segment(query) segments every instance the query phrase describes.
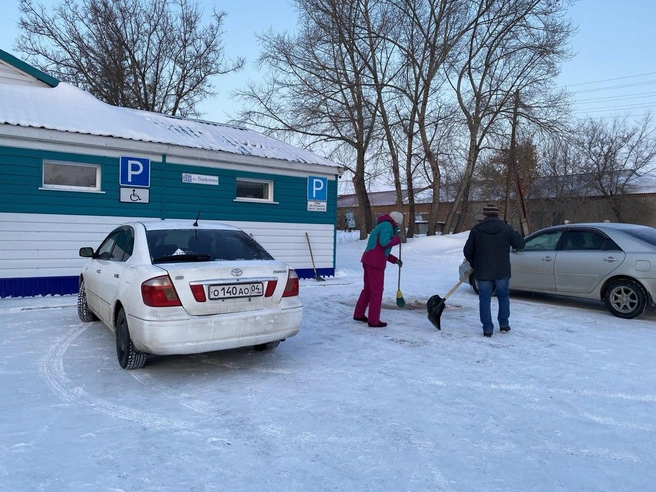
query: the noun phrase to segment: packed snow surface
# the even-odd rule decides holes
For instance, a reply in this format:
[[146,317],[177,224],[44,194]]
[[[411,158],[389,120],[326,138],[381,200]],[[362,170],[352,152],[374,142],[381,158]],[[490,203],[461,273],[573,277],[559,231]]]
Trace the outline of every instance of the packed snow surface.
[[484,339],[478,317],[477,296],[464,284],[448,299],[439,332],[426,319],[425,302],[433,294],[445,295],[456,283],[466,234],[414,238],[403,244],[400,289],[407,306],[396,306],[399,268],[388,266],[382,319],[390,325],[378,330],[352,320],[353,307],[363,282],[359,260],[365,244],[354,235],[339,234],[336,277],[321,282],[311,279],[300,281],[305,315],[300,333],[267,353],[248,348],[188,356],[150,357],[143,370],[125,371],[117,364],[113,333],[99,322],[83,323],[77,317],[75,296],[0,300],[3,357],[0,362],[0,491],[10,491],[490,491],[651,491],[656,483],[656,315],[653,309],[634,321],[613,317],[602,303],[517,294],[511,297],[511,331]]

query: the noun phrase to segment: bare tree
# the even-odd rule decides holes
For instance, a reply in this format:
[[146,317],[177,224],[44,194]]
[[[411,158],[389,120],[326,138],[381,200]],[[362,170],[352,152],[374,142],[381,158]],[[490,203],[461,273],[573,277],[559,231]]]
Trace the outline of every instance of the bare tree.
[[573,132],[569,135],[551,135],[541,143],[541,154],[538,160],[537,176],[529,194],[534,203],[532,212],[535,223],[541,227],[561,223],[565,220],[573,220],[578,215],[578,211],[586,207],[587,196],[591,191],[581,177],[581,154],[572,143],[574,128],[570,128]]
[[368,0],[345,2],[338,0],[296,0],[299,17],[299,25],[295,34],[269,32],[261,36],[262,50],[259,60],[260,66],[266,70],[265,83],[253,84],[235,94],[247,104],[238,117],[238,121],[254,126],[268,133],[294,133],[314,145],[318,144],[331,145],[342,151],[346,146],[352,153],[354,158],[343,165],[352,172],[354,186],[359,206],[358,226],[363,240],[373,228],[371,209],[366,186],[368,160],[377,129],[376,122],[379,100],[371,80],[371,44],[363,24],[364,13],[368,7]]
[[32,64],[55,77],[86,90],[101,100],[109,104],[181,116],[198,116],[197,104],[214,93],[211,81],[212,76],[225,74],[241,69],[244,63],[242,57],[230,62],[226,57],[222,40],[222,24],[225,13],[214,10],[210,22],[202,25],[202,9],[192,0],[83,0],[81,4],[74,0],[64,0],[49,11],[42,5],[30,0],[19,0],[21,34],[16,43],[17,50],[24,52]]
[[[438,148],[445,131],[441,126],[449,121],[451,112],[439,93],[445,76],[440,70],[461,38],[469,29],[465,6],[466,2],[462,0],[397,0],[392,2],[400,20],[395,42],[404,68],[392,82],[397,93],[403,97],[403,102],[396,107],[406,145],[405,182],[411,219],[409,234],[413,232],[415,205],[415,182],[418,178],[416,169],[425,169],[425,175],[433,193],[433,199],[429,213],[428,234],[435,235],[441,183]],[[382,110],[391,102],[381,103]],[[382,122],[386,127],[390,122]]]
[[566,42],[573,30],[569,22],[564,19],[564,13],[571,1],[539,0],[478,0],[473,2],[471,14],[476,21],[464,39],[460,59],[450,66],[448,74],[465,121],[468,135],[468,148],[463,181],[447,216],[445,231],[458,230],[462,227],[467,214],[471,182],[479,155],[486,145],[487,137],[498,126],[507,128],[512,114],[515,94],[519,91],[526,107],[556,108],[558,99],[545,103],[558,71],[558,63],[567,58]]
[[574,142],[581,155],[581,177],[591,192],[604,196],[618,221],[624,222],[622,206],[631,187],[642,174],[653,169],[655,165],[656,149],[656,132],[651,114],[648,113],[641,121],[632,124],[628,122],[626,117],[616,118],[609,122],[599,119],[586,119],[578,127],[575,133]]

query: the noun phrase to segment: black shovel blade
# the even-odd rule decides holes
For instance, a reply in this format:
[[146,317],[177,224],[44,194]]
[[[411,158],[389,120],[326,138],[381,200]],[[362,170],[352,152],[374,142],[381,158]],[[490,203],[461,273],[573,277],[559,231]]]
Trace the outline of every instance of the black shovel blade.
[[441,330],[441,324],[440,326],[442,312],[444,311],[445,307],[445,300],[438,295],[432,295],[427,302],[428,320],[434,325],[437,330]]

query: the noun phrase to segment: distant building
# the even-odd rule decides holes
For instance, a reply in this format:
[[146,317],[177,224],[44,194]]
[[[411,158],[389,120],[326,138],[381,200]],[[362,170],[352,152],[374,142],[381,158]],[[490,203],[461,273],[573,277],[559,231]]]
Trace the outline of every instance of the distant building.
[[[606,198],[597,193],[587,192],[581,188],[582,176],[569,176],[565,178],[541,177],[533,185],[534,192],[530,192],[526,198],[527,209],[535,230],[552,225],[561,224],[566,219],[573,223],[615,221],[615,216]],[[620,197],[624,222],[628,222],[656,227],[656,171],[634,179],[625,194]],[[470,228],[483,218],[481,211],[486,203],[495,203],[503,212],[505,205],[504,197],[487,195],[482,187],[473,187],[472,193],[476,198],[469,202],[468,215],[465,219],[465,228]],[[415,204],[415,221],[417,225],[416,234],[425,234],[432,195],[431,189],[422,188],[416,193]],[[373,219],[396,208],[396,191],[369,192],[369,197]],[[338,229],[344,228],[346,214],[353,214],[357,221],[359,205],[356,194],[339,195],[337,203]],[[453,191],[447,192],[443,187],[441,191],[443,197],[438,209],[437,230],[439,234],[451,206]],[[510,222],[517,226],[515,199],[511,197],[510,210]],[[403,190],[404,205],[402,211],[408,217],[407,192]],[[560,181],[558,189],[555,181]]]

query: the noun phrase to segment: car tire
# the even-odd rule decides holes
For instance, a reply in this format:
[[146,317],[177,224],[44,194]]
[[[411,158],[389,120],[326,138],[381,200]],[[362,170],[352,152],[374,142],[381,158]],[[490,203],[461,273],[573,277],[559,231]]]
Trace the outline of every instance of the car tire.
[[130,336],[127,320],[124,309],[122,307],[117,315],[116,324],[116,346],[118,362],[123,369],[129,370],[142,368],[145,364],[147,354],[137,351],[134,346]]
[[[469,283],[474,291],[478,296],[479,293],[478,284],[477,280],[473,277],[472,273],[469,278]],[[495,296],[496,294],[496,289],[493,289],[492,295]]]
[[633,319],[643,314],[647,306],[647,295],[641,284],[634,280],[630,279],[620,279],[610,283],[606,289],[604,295],[604,301],[607,308],[612,314],[618,317],[626,319]]
[[84,280],[81,280],[79,284],[78,299],[77,301],[78,315],[82,322],[92,322],[98,320],[98,317],[94,313],[90,311],[88,306],[86,294],[86,290]]
[[476,280],[473,276],[473,273],[471,273],[469,279],[469,283],[474,291],[477,295],[479,294],[478,285]]
[[270,342],[263,344],[256,345],[253,347],[257,350],[261,351],[272,350],[276,348],[280,343],[280,341],[272,341],[274,342]]

